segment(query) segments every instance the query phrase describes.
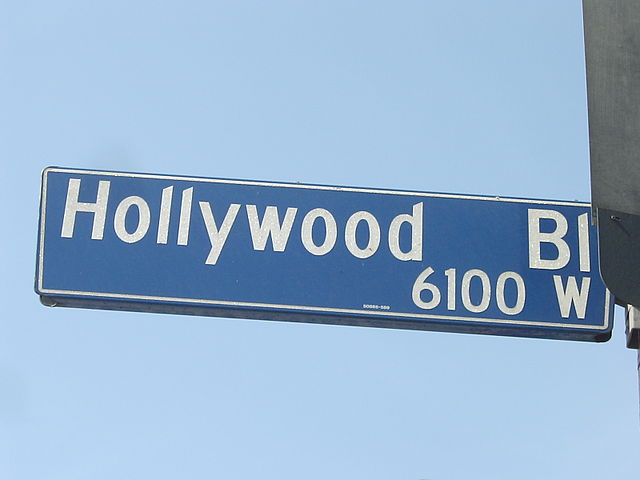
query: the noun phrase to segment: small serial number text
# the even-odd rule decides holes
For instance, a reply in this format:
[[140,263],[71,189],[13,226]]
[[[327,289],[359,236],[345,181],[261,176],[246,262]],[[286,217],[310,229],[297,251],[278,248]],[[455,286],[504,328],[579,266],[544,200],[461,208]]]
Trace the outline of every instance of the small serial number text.
[[390,310],[390,306],[388,305],[367,304],[366,304],[364,304],[363,303],[362,308],[366,309],[383,310]]

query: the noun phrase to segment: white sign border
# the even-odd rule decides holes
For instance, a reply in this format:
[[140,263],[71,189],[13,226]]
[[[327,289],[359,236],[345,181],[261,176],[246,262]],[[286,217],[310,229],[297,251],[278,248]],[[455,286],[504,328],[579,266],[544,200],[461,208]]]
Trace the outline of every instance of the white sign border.
[[383,311],[321,307],[302,305],[294,305],[213,300],[111,293],[47,289],[43,288],[44,264],[44,243],[46,216],[47,184],[48,172],[119,177],[157,179],[210,183],[308,189],[365,193],[387,194],[424,197],[467,199],[499,202],[524,203],[543,205],[576,206],[591,207],[588,203],[494,197],[470,195],[444,194],[347,187],[339,187],[255,181],[218,179],[155,174],[144,174],[47,167],[42,173],[41,207],[40,216],[40,234],[38,246],[38,264],[37,293],[41,295],[63,295],[125,300],[140,300],[217,306],[223,307],[265,308],[293,311],[304,311],[333,314],[354,314],[367,316],[396,317],[389,320],[417,319],[496,324],[560,328],[581,330],[608,331],[610,321],[611,294],[607,288],[605,294],[604,317],[603,325],[583,325],[515,320],[395,312],[387,310]]

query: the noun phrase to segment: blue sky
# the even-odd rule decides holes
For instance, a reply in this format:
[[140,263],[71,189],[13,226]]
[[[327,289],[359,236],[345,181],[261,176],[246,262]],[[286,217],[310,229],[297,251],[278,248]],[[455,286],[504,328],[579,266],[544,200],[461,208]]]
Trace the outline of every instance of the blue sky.
[[83,2],[0,2],[0,151],[7,173],[0,191],[2,270],[0,281],[4,312],[0,317],[0,477],[11,479],[215,478],[236,479],[591,479],[632,477],[637,470],[638,432],[638,384],[634,352],[625,348],[622,310],[618,309],[612,341],[601,344],[151,314],[44,308],[33,291],[40,171],[48,165],[142,172],[566,200],[589,200],[588,136],[580,1],[398,2],[254,2]]

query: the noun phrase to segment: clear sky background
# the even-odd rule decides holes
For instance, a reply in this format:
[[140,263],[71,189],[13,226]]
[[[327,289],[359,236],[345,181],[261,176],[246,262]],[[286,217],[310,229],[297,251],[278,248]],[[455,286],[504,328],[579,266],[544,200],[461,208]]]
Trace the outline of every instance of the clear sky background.
[[316,479],[419,480],[636,478],[640,436],[635,352],[625,348],[623,311],[617,307],[612,341],[601,344],[274,322],[45,308],[33,291],[40,171],[48,165],[155,173],[569,200],[589,200],[588,139],[580,0],[365,1],[20,1],[0,1],[0,156],[3,168],[0,202],[2,268],[0,278],[0,479]]

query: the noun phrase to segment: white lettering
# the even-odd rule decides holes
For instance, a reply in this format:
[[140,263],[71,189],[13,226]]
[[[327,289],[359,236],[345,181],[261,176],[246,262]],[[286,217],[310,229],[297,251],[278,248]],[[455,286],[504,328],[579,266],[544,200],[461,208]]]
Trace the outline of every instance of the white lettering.
[[[462,301],[465,308],[471,312],[476,313],[484,312],[488,308],[491,297],[491,286],[488,276],[484,271],[477,269],[471,269],[464,274],[462,281],[461,289]],[[471,299],[471,282],[474,277],[481,279],[482,293],[480,303],[474,304]]]
[[574,305],[577,317],[580,319],[585,319],[590,283],[590,278],[585,276],[582,280],[580,290],[578,288],[576,278],[572,276],[568,277],[566,288],[563,287],[562,280],[559,275],[554,275],[553,278],[559,306],[562,318],[569,318],[571,310],[571,306]]
[[[380,227],[375,217],[370,213],[366,211],[360,211],[353,214],[348,220],[346,224],[345,235],[345,243],[349,251],[357,258],[368,258],[375,254],[380,244]],[[356,236],[357,226],[362,221],[366,222],[369,230],[369,239],[366,248],[362,249],[357,245]]]
[[182,191],[182,196],[180,216],[177,245],[184,246],[188,245],[191,216],[193,192],[193,187],[191,187]]
[[[526,297],[526,290],[524,280],[518,273],[509,271],[507,272],[503,272],[498,278],[496,288],[496,293],[497,305],[502,312],[508,315],[517,315],[524,309]],[[517,289],[517,293],[515,305],[513,307],[509,307],[506,303],[505,296],[505,289],[507,280],[514,280]]]
[[589,214],[585,213],[578,217],[578,230],[579,248],[580,270],[583,272],[590,272],[590,261],[589,238]]
[[[116,210],[116,214],[113,220],[113,227],[119,239],[127,243],[134,243],[142,239],[147,233],[151,219],[151,214],[149,211],[149,206],[141,197],[128,197],[121,201]],[[134,204],[138,209],[138,224],[133,233],[128,233],[126,225],[127,213]]]
[[255,205],[246,205],[247,216],[249,223],[252,241],[254,250],[264,251],[269,237],[271,235],[273,250],[281,253],[285,250],[292,228],[297,211],[297,208],[287,208],[284,220],[281,225],[279,221],[278,208],[275,206],[267,206],[261,223],[258,217],[257,208]]
[[[116,210],[114,220],[114,229],[117,236],[123,241],[127,243],[134,243],[142,239],[147,233],[150,223],[150,211],[147,203],[141,197],[135,196],[130,196],[121,201]],[[129,233],[126,229],[126,216],[131,206],[136,206],[138,210],[138,225],[133,233]]]
[[[337,228],[335,219],[329,211],[321,208],[316,208],[307,213],[302,222],[301,235],[302,242],[305,248],[312,254],[318,256],[324,255],[331,251],[336,242],[337,236]],[[312,233],[314,223],[319,218],[323,218],[325,225],[325,239],[321,245],[316,245],[313,240]]]
[[[434,271],[432,267],[428,267],[417,277],[412,289],[412,300],[416,306],[422,309],[432,309],[437,307],[441,300],[441,293],[437,286],[425,281]],[[431,299],[426,303],[422,298],[422,291],[428,290],[431,294]]]
[[158,227],[157,240],[157,244],[167,244],[172,200],[173,192],[173,186],[162,189],[162,194]]
[[[391,223],[389,229],[388,243],[391,253],[398,259],[402,261],[422,261],[422,242],[423,220],[423,203],[413,204],[412,214],[401,214],[394,218]],[[403,223],[408,223],[411,228],[411,249],[407,252],[403,252],[400,247],[400,231]]]
[[81,179],[70,178],[69,180],[61,234],[61,238],[72,238],[74,232],[75,220],[77,212],[89,212],[94,213],[91,239],[98,240],[103,239],[105,221],[110,185],[110,181],[100,181],[98,187],[97,198],[95,203],[78,202]]
[[223,221],[220,229],[218,229],[215,220],[210,204],[207,202],[199,202],[199,204],[203,218],[209,237],[211,245],[210,252],[205,262],[208,265],[215,265],[223,248],[240,208],[240,204],[231,204]]
[[[552,210],[528,209],[528,216],[529,254],[529,268],[555,270],[565,267],[569,262],[570,258],[570,250],[568,245],[563,239],[568,230],[568,224],[566,218],[559,212]],[[558,252],[557,258],[553,259],[545,259],[541,258],[541,243],[551,243],[557,248]],[[555,230],[550,233],[544,233],[540,231],[540,219],[549,219],[554,221],[556,225]]]
[[450,268],[444,272],[447,279],[447,306],[448,310],[453,311],[456,309],[456,279],[457,273],[455,268]]

